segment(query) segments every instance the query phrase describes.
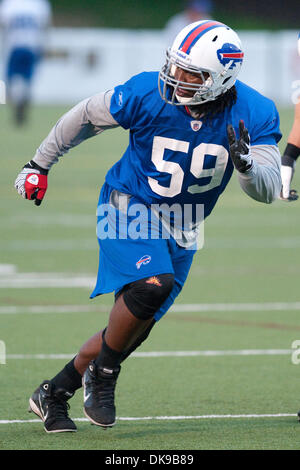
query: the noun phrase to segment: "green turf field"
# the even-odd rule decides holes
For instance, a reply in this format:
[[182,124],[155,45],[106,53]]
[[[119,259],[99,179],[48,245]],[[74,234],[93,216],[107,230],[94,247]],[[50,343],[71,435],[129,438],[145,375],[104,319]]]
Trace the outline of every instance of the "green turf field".
[[[153,357],[148,355],[131,357],[124,363],[117,390],[117,426],[105,432],[83,420],[81,391],[71,401],[71,417],[77,419],[78,434],[47,435],[34,415],[27,413],[28,397],[42,380],[53,377],[72,356],[86,339],[105,326],[112,299],[111,294],[91,301],[89,295],[97,272],[98,256],[95,228],[97,199],[106,171],[120,156],[128,137],[125,131],[113,130],[84,143],[63,158],[50,172],[48,192],[42,205],[37,207],[19,197],[13,187],[14,180],[22,165],[31,158],[36,148],[65,109],[40,107],[33,109],[29,126],[18,130],[11,125],[9,107],[1,106],[0,240],[0,339],[6,343],[7,362],[0,365],[0,449],[170,449],[299,449],[300,426],[295,415],[300,407],[300,367],[291,362],[291,345],[294,340],[300,339],[299,305],[300,243],[299,203],[287,204],[279,201],[269,206],[252,201],[240,190],[235,174],[205,226],[205,248],[197,253],[188,281],[175,306],[157,326],[139,352],[170,352],[164,356]],[[282,150],[292,121],[293,109],[281,110],[283,139],[280,145]],[[294,186],[300,189],[300,171],[295,176]]]

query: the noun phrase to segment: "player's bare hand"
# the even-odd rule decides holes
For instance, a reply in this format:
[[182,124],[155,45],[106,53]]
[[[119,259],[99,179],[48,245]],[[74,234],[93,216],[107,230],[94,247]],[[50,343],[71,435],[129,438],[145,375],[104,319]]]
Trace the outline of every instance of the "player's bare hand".
[[48,170],[43,169],[32,160],[23,167],[23,168],[17,177],[14,185],[20,195],[24,198],[30,200],[34,200],[35,205],[39,206],[43,199],[47,189],[47,178]]
[[239,124],[239,139],[237,139],[235,131],[232,125],[230,123],[227,127],[227,135],[229,144],[230,152],[230,156],[235,167],[239,172],[244,173],[252,168],[252,161],[250,149],[250,139],[248,131],[245,127],[244,121],[240,119]]

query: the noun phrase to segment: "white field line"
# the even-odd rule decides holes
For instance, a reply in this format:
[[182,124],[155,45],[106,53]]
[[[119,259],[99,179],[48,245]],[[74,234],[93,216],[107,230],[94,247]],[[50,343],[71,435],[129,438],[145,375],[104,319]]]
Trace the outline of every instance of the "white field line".
[[[201,312],[252,311],[296,311],[300,310],[300,301],[295,302],[273,302],[251,303],[235,303],[189,304],[177,304],[172,306],[169,311],[181,313],[190,312]],[[91,305],[65,305],[43,306],[34,305],[30,306],[4,306],[0,307],[0,314],[40,314],[56,313],[101,312],[109,312],[111,308],[109,305],[97,304]]]
[[70,274],[56,273],[16,273],[12,275],[0,277],[0,288],[67,288],[86,288],[91,289],[95,286],[96,280],[95,276],[80,275],[74,276]]
[[[86,238],[77,240],[71,239],[55,239],[38,241],[40,240],[12,240],[8,242],[4,242],[0,243],[0,250],[11,251],[25,251],[29,250],[33,252],[52,251],[56,253],[60,251],[65,251],[82,250],[86,251],[91,250],[97,250],[97,237],[93,238]],[[295,236],[282,238],[278,237],[267,237],[245,238],[241,239],[225,238],[220,239],[215,237],[208,238],[204,246],[207,249],[235,249],[269,249],[294,249],[300,247],[300,238]],[[94,225],[96,227],[96,220]]]
[[[210,350],[188,351],[163,351],[141,352],[135,352],[131,354],[130,358],[134,357],[141,358],[177,357],[200,357],[235,356],[252,356],[263,355],[267,356],[282,355],[290,355],[294,351],[291,349],[246,349],[242,350]],[[15,360],[28,360],[32,359],[37,360],[43,360],[72,359],[76,353],[70,354],[7,354],[5,358]]]
[[22,306],[14,306],[0,307],[0,315],[11,314],[53,314],[76,313],[103,312],[109,312],[112,306],[100,304],[98,305],[66,305],[44,306],[39,306],[37,305],[20,307]]
[[59,213],[54,213],[56,214],[38,215],[36,213],[34,217],[30,218],[26,215],[19,214],[16,216],[8,216],[4,218],[6,226],[20,227],[24,227],[24,225],[47,226],[47,225],[52,226],[56,225],[60,226],[75,227],[94,227],[96,223],[96,216],[88,215],[77,214]]
[[172,310],[175,312],[195,312],[204,311],[202,312],[211,311],[256,311],[293,310],[300,310],[300,302],[273,302],[251,303],[232,303],[198,304],[177,304],[171,307],[170,311]]
[[75,250],[77,251],[82,250],[86,251],[91,250],[97,250],[98,245],[96,236],[95,238],[88,238],[76,240],[72,239],[31,240],[26,241],[22,240],[14,240],[7,242],[0,243],[0,250],[17,252],[18,251],[28,251],[37,252],[52,251],[57,254],[60,251],[71,251]]
[[[117,420],[122,421],[138,421],[161,420],[190,420],[213,419],[238,419],[271,418],[294,417],[298,416],[294,413],[278,413],[276,414],[235,414],[213,415],[206,415],[184,416],[157,416],[135,417],[117,417]],[[16,420],[0,420],[0,424],[14,424],[39,423],[42,421],[40,419],[20,420],[14,419]],[[84,422],[90,421],[86,418],[73,418],[72,417],[73,421]]]

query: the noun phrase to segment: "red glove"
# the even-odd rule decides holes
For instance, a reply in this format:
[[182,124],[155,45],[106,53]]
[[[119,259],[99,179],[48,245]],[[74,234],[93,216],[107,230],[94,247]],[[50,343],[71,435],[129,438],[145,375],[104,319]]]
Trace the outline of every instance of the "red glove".
[[26,177],[24,186],[25,190],[26,198],[30,200],[35,200],[35,205],[40,205],[43,199],[47,189],[47,175],[33,173],[29,173]]
[[15,187],[20,195],[24,198],[35,201],[35,205],[39,206],[43,199],[47,189],[47,178],[48,170],[43,169],[32,160],[25,165],[15,181]]

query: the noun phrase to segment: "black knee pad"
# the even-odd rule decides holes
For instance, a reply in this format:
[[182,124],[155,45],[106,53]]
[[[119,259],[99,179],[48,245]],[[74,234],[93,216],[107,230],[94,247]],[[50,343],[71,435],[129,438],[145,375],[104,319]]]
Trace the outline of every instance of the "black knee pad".
[[154,316],[154,315],[164,302],[172,291],[174,284],[174,274],[161,274],[133,282],[127,285],[121,293],[123,293],[123,299],[126,305],[132,314],[139,319],[146,320]]

